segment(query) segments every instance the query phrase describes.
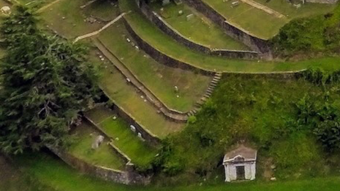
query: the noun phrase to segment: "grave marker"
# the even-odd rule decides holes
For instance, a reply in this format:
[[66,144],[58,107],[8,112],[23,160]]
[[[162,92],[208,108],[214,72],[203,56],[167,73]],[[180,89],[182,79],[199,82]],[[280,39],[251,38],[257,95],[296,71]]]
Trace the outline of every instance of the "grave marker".
[[100,135],[98,136],[97,136],[95,140],[92,144],[92,149],[96,149],[101,145],[104,140],[104,136]]

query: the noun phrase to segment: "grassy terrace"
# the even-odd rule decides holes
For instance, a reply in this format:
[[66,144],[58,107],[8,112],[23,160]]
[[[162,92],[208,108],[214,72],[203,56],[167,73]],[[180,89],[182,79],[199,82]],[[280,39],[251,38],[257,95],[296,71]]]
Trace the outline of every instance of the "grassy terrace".
[[[170,133],[178,131],[182,128],[182,124],[173,123],[165,119],[162,115],[158,114],[152,105],[144,101],[133,87],[127,84],[124,78],[111,64],[107,64],[105,69],[96,54],[90,55],[90,56],[91,62],[99,64],[102,68],[102,76],[100,84],[104,90],[110,97],[113,100],[122,108],[133,116],[138,122],[144,126],[151,132],[157,136],[164,137]],[[73,0],[75,1],[60,0],[60,1],[44,11],[41,15],[49,26],[55,30],[60,34],[68,38],[73,38],[91,32],[100,28],[104,23],[91,24],[83,21],[87,16],[84,15],[92,15],[103,20],[110,20],[118,15],[118,7],[113,5],[107,1],[101,2],[102,5],[95,3],[84,9],[80,9],[80,6],[89,1],[83,0]]]
[[307,17],[313,15],[320,14],[324,14],[329,12],[333,10],[335,6],[335,5],[330,4],[326,4],[308,3],[304,4],[299,8],[297,8],[292,5],[287,1],[281,1],[273,0],[269,1],[265,0],[254,0],[259,3],[260,3],[265,6],[269,7],[272,9],[277,11],[291,19],[302,17]]
[[72,143],[68,150],[71,154],[91,164],[100,165],[98,166],[103,166],[115,169],[123,169],[124,163],[119,157],[119,156],[115,154],[113,150],[107,143],[108,140],[105,140],[98,149],[94,150],[91,147],[93,142],[99,134],[91,125],[86,122],[84,122],[79,126],[71,133],[75,140],[72,140]]
[[224,2],[220,0],[202,0],[207,4],[213,8],[218,12],[225,17],[227,21],[247,31],[256,36],[264,39],[268,39],[274,36],[278,33],[280,28],[292,19],[299,17],[305,17],[316,14],[323,14],[329,12],[336,6],[334,5],[310,4],[308,3],[297,8],[292,5],[287,1],[271,0],[273,1],[261,0],[254,0],[257,2],[272,9],[277,11],[282,14],[286,16],[286,18],[277,18],[259,9],[255,8],[248,4],[241,2],[237,7],[232,7],[231,1]]
[[[137,90],[127,83],[124,77],[116,70],[112,64],[108,63],[100,63],[95,60],[92,62],[99,64],[100,68],[101,74],[100,84],[102,88],[114,102],[135,118],[137,122],[144,126],[148,130],[152,133],[161,138],[163,138],[169,134],[178,131],[182,129],[183,125],[168,120],[156,111],[156,110],[149,102],[145,101],[137,91]],[[96,56],[91,56],[93,60]]]
[[[185,71],[181,69],[172,68],[158,63],[147,55],[142,51],[138,50],[125,40],[127,38],[132,39],[128,34],[122,22],[119,22],[102,32],[99,37],[101,40],[112,53],[131,71],[164,103],[169,107],[181,111],[189,111],[197,100],[201,97],[208,86],[211,78],[189,71]],[[175,86],[179,87],[179,93],[175,92]],[[113,34],[120,34],[118,35],[111,35]]]
[[132,162],[138,165],[144,166],[149,164],[156,154],[156,149],[152,148],[145,143],[144,143],[138,138],[136,134],[131,131],[129,125],[120,118],[114,120],[113,117],[115,114],[114,112],[102,106],[95,109],[91,111],[86,115],[91,119],[106,132],[109,136],[113,138],[113,144],[129,157],[131,158]]
[[[163,7],[159,4],[154,3],[152,7],[154,11],[161,15],[164,20],[181,34],[191,40],[195,42],[206,46],[210,48],[222,49],[239,50],[249,50],[246,46],[228,36],[215,24],[203,15],[196,11],[196,10],[189,7],[183,3],[179,5],[172,3]],[[187,19],[187,16],[191,14],[194,15],[189,19]],[[179,15],[179,11],[183,11],[183,15]],[[162,7],[164,11],[159,11]]]
[[98,106],[90,110],[85,112],[85,116],[92,120],[95,124],[98,124],[109,118],[112,118],[115,114],[113,113],[108,109],[104,106]]
[[[60,0],[60,1],[44,11],[41,16],[46,22],[49,27],[57,31],[61,35],[67,38],[72,38],[92,32],[99,29],[104,26],[105,22],[111,19],[111,18],[115,18],[118,14],[118,10],[116,6],[112,5],[107,1],[95,3],[83,9],[79,8],[88,2],[88,0],[75,0],[71,1],[67,0]],[[84,20],[92,16],[98,20],[94,24]]]
[[[76,171],[61,161],[48,155],[38,153],[34,154],[29,154],[15,158],[15,165],[19,167],[25,175],[29,175],[33,180],[27,183],[22,181],[16,182],[16,185],[11,185],[15,188],[20,183],[20,188],[23,188],[36,191],[35,184],[42,185],[49,187],[51,191],[57,190],[62,191],[91,191],[95,190],[116,191],[157,191],[161,190],[168,191],[226,191],[232,190],[243,191],[307,191],[338,191],[340,186],[340,177],[333,177],[313,178],[306,180],[267,182],[258,181],[246,182],[239,184],[224,184],[226,183],[212,184],[206,183],[187,186],[162,187],[142,186],[127,186],[116,184],[88,176],[80,174]],[[0,176],[8,174],[6,171],[0,171]],[[17,189],[13,189],[13,191],[17,191]]]
[[118,4],[114,4],[109,1],[97,1],[95,2],[86,8],[85,9],[86,14],[94,16],[94,17],[106,22],[110,21],[114,19],[119,15]]
[[146,19],[142,14],[138,12],[134,1],[120,1],[121,9],[125,11],[132,10],[134,11],[126,16],[126,19],[140,37],[162,52],[172,57],[185,62],[194,66],[210,70],[214,70],[226,72],[273,72],[286,71],[299,70],[311,67],[321,67],[327,70],[335,70],[340,68],[339,62],[339,57],[330,57],[297,62],[274,62],[235,60],[227,59],[219,57],[209,56],[193,51],[179,44],[161,31]]
[[220,0],[202,0],[207,4],[212,7],[218,12],[226,18],[226,20],[234,25],[239,27],[251,34],[260,38],[268,39],[274,36],[278,33],[280,28],[290,20],[283,18],[278,18],[252,6],[248,4],[244,3],[240,1],[239,5],[234,7],[231,5],[232,1],[225,2]]

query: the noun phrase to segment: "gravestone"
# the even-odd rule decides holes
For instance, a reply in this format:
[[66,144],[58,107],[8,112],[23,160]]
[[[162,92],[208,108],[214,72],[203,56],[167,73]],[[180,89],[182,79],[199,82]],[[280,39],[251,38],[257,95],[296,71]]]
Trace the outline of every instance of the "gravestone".
[[187,20],[189,20],[193,18],[195,16],[192,14],[190,14],[186,16]]
[[178,86],[175,86],[175,92],[178,93],[179,91]]
[[298,9],[301,8],[301,4],[293,4],[294,7]]
[[1,9],[1,13],[4,15],[10,15],[11,14],[11,10],[9,6],[3,6]]
[[101,145],[104,140],[104,136],[100,135],[98,136],[97,136],[95,140],[92,144],[92,149],[96,149]]
[[141,134],[142,133],[138,133],[138,137],[143,141],[145,141]]
[[165,5],[168,5],[170,2],[170,0],[163,0],[162,3],[163,7]]
[[136,128],[132,125],[130,125],[130,127],[131,131],[135,133],[136,132]]
[[241,3],[238,1],[234,1],[230,4],[232,4],[232,7],[236,7]]

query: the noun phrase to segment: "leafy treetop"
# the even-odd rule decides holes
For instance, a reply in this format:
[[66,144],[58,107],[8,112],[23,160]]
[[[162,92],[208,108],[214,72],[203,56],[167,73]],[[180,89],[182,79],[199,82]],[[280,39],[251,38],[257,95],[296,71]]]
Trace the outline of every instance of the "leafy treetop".
[[32,11],[25,7],[19,5],[16,12],[5,20],[1,28],[1,32],[5,40],[7,54],[0,64],[0,68],[3,88],[0,93],[0,147],[3,152],[16,154],[22,152],[28,148],[35,150],[39,149],[46,144],[51,144],[57,146],[63,146],[69,127],[78,117],[78,111],[82,109],[88,102],[97,90],[96,85],[96,71],[90,64],[86,62],[86,49],[82,46],[78,44],[73,44],[64,39],[46,33],[38,28],[38,20]]

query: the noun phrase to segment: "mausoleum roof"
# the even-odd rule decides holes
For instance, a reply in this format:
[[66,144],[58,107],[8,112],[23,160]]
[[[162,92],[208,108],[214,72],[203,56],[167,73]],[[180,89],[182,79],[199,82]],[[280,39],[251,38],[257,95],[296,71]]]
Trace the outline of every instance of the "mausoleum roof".
[[246,161],[256,160],[257,156],[257,150],[247,147],[243,145],[240,146],[234,150],[231,151],[225,154],[224,161],[225,162],[230,162],[240,158],[242,158]]

